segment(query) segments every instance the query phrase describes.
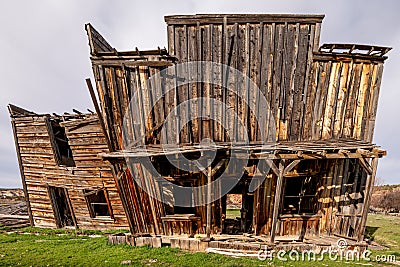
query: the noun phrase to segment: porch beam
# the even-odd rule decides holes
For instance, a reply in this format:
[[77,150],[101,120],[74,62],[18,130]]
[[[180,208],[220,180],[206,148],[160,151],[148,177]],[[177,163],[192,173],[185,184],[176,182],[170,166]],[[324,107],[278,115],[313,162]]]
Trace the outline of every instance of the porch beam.
[[208,164],[209,162],[207,169],[207,204],[206,209],[207,207],[206,230],[206,238],[205,238],[201,241],[205,241],[207,242],[211,241],[211,226],[212,206],[211,202],[212,200],[211,196],[212,192],[211,188],[212,180],[212,170],[211,163],[209,160]]

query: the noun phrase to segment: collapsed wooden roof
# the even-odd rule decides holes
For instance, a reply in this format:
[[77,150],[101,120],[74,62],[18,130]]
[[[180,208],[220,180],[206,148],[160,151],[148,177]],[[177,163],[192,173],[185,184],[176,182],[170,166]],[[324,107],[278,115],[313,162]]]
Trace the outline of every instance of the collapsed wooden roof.
[[72,121],[77,119],[81,119],[90,117],[97,116],[94,112],[88,109],[86,113],[80,111],[76,109],[71,110],[74,113],[63,112],[65,113],[61,115],[54,113],[51,114],[47,113],[42,114],[31,111],[25,109],[9,103],[8,108],[11,118],[33,117],[49,117],[53,119],[56,119],[61,120],[66,122],[68,121]]

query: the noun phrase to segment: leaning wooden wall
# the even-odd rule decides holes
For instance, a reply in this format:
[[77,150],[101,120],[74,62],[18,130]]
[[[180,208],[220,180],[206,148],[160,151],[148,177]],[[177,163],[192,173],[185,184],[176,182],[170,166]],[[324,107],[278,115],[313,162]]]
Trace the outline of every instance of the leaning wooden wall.
[[[121,171],[117,181],[121,193],[121,197],[127,204],[125,207],[128,216],[131,221],[131,229],[132,233],[141,233],[164,234],[165,232],[164,226],[161,219],[165,214],[163,204],[162,202],[150,196],[147,192],[150,192],[154,195],[158,196],[158,199],[161,199],[161,189],[158,182],[154,181],[148,170],[139,164],[133,164],[130,169],[125,169]],[[143,188],[138,185],[137,180],[140,180]]]
[[[104,122],[107,134],[111,142],[111,150],[114,151],[124,149],[123,142],[123,128],[124,122],[130,131],[125,133],[133,140],[142,140],[148,143],[156,142],[152,136],[161,122],[166,118],[167,112],[170,107],[161,102],[156,105],[156,101],[157,97],[163,95],[165,85],[160,83],[166,79],[160,78],[151,83],[147,81],[162,70],[169,66],[172,66],[176,58],[170,57],[165,49],[141,51],[131,51],[119,52],[113,48],[96,30],[92,25],[86,23],[85,28],[88,35],[91,57],[92,68],[96,84],[97,94],[100,106],[101,115]],[[138,114],[132,115],[124,120],[126,113],[134,110],[131,108],[129,111],[130,105],[133,107],[138,107]],[[166,98],[170,97],[174,99],[173,95],[167,94]],[[131,99],[136,96],[134,103],[131,104]],[[153,105],[158,108],[152,109]]]
[[54,159],[49,135],[47,131],[47,127],[43,117],[22,117],[13,119],[15,124],[18,148],[19,146],[21,160],[29,197],[32,214],[35,226],[44,227],[56,227],[56,224],[50,199],[47,192],[46,183],[41,182],[47,180],[47,173],[55,173],[52,175],[57,175],[58,179],[64,179],[68,176],[63,172],[59,172]]
[[[147,143],[158,143],[161,135],[155,135],[161,122],[166,118],[167,111],[172,108],[160,101],[156,105],[156,97],[163,95],[164,90],[163,77],[152,83],[146,83],[149,79],[167,67],[172,66],[175,58],[169,56],[165,49],[146,51],[138,51],[119,52],[110,50],[110,46],[105,40],[91,25],[87,23],[86,30],[88,34],[91,51],[91,60],[102,117],[105,124],[106,132],[110,140],[112,151],[117,151],[125,148],[123,140],[123,127],[125,122],[130,131],[124,133],[133,141],[138,140],[138,144]],[[116,181],[125,210],[130,222],[130,228],[133,233],[143,233],[164,234],[164,227],[160,219],[165,215],[162,203],[149,196],[146,192],[151,192],[159,196],[161,192],[157,182],[153,183],[153,178],[146,168],[139,163],[132,165],[130,170],[124,163],[115,163]],[[139,113],[127,117],[124,122],[124,117],[129,108],[130,104],[138,108]],[[142,181],[146,191],[140,188],[135,179]],[[136,95],[137,101],[131,104],[131,99]],[[174,99],[173,94],[169,93],[166,98]],[[157,107],[152,110],[153,104]]]
[[[278,141],[291,140],[310,140],[350,138],[372,142],[380,86],[383,68],[384,55],[390,48],[357,45],[347,53],[335,52],[325,53],[319,51],[319,36],[322,17],[302,17],[292,16],[284,17],[264,15],[197,15],[193,16],[166,16],[169,53],[179,59],[178,63],[197,61],[210,61],[227,65],[238,70],[251,79],[265,96],[275,123],[276,137]],[[197,83],[187,85],[179,90],[178,103],[199,96],[212,97],[225,103],[232,108],[248,127],[249,140],[258,140],[255,119],[259,114],[254,114],[244,107],[243,101],[218,85]],[[227,76],[219,68],[198,70],[204,80],[220,82],[228,88],[240,87],[239,92],[248,90],[243,82]],[[188,133],[194,133],[194,143],[204,137],[204,133],[198,133],[199,129],[206,127],[209,122],[203,120],[193,124],[191,129],[181,132],[181,142],[186,143],[193,139]],[[214,140],[224,141],[222,127],[215,122],[211,126]],[[250,103],[254,101],[259,105],[259,98],[251,91],[243,95]],[[351,45],[337,45],[343,47],[351,47]],[[235,124],[229,124],[230,128],[235,128]],[[360,47],[365,51],[355,51]],[[218,111],[210,111],[218,116]],[[219,117],[230,118],[226,114]],[[199,113],[203,112],[199,106]]]
[[[113,150],[119,150],[123,149],[123,133],[124,117],[128,110],[132,96],[137,95],[137,101],[131,105],[138,105],[140,112],[135,118],[127,117],[133,121],[126,121],[127,125],[133,128],[131,139],[136,140],[146,140],[149,144],[153,139],[151,133],[153,133],[157,126],[165,117],[155,119],[152,115],[152,107],[156,98],[155,91],[160,90],[159,94],[162,94],[162,87],[158,84],[147,84],[146,81],[156,73],[167,66],[173,64],[161,55],[156,54],[148,56],[138,56],[127,57],[122,60],[118,57],[111,57],[104,59],[101,57],[92,60],[93,69],[104,122],[111,141]],[[130,65],[125,61],[130,59]],[[164,110],[159,112],[164,115]],[[157,106],[163,105],[159,103]]]
[[[119,174],[117,181],[120,190],[121,198],[126,202],[125,209],[128,217],[131,221],[131,227],[132,233],[171,234],[189,234],[191,230],[189,228],[190,226],[186,223],[181,223],[171,220],[163,222],[163,218],[166,214],[164,203],[158,200],[163,198],[165,188],[163,186],[164,179],[155,178],[141,163],[127,163],[131,164],[129,169],[125,168]],[[194,210],[194,215],[200,218],[194,224],[193,228],[195,233],[204,234],[206,227],[206,211],[205,206],[196,206]],[[216,233],[221,231],[220,199],[213,203],[213,232]],[[191,174],[186,177],[185,182],[192,182],[193,186],[198,187],[206,185],[206,177],[202,174]],[[165,163],[163,164],[155,163],[155,167],[160,171],[161,167],[165,172],[169,168],[176,169]],[[195,199],[202,199],[206,194],[204,190],[202,194]],[[156,199],[150,196],[147,192],[150,192],[159,199]],[[142,187],[137,184],[139,180]],[[170,170],[172,174],[174,170]],[[180,170],[175,170],[177,173]]]
[[368,193],[367,182],[367,173],[361,166],[358,159],[347,159],[343,160],[336,160],[328,161],[327,170],[326,174],[322,177],[321,184],[324,185],[323,190],[319,190],[318,195],[319,199],[317,207],[321,216],[320,231],[331,234],[335,234],[355,238],[357,238],[361,231],[364,232],[361,225],[362,213],[365,207],[365,200]]
[[[278,141],[293,140],[312,140],[350,138],[367,141],[372,140],[385,53],[391,48],[381,48],[380,54],[372,54],[367,51],[342,53],[334,52],[325,53],[318,50],[322,16],[230,15],[197,15],[193,16],[166,16],[169,52],[164,50],[120,52],[107,50],[98,52],[92,47],[92,64],[103,116],[114,150],[122,149],[122,132],[123,118],[133,95],[138,95],[132,106],[139,107],[127,125],[127,133],[133,144],[183,143],[199,143],[204,137],[209,137],[215,141],[244,140],[247,134],[250,141],[261,141],[260,128],[266,128]],[[200,65],[196,68],[172,67],[151,83],[145,82],[164,69],[175,63],[202,61],[224,64],[241,72],[259,87],[261,96],[242,79],[225,70],[219,65],[213,67]],[[180,104],[200,97],[211,98],[226,104],[230,109],[226,111],[209,103],[194,101],[184,110],[174,111]],[[266,112],[272,120],[261,126],[257,124],[257,118]],[[262,94],[270,110],[259,110]],[[245,129],[240,128],[232,112],[243,122]],[[93,43],[91,32],[94,28],[88,27],[89,40]],[[163,125],[168,115],[173,119],[171,123]],[[374,46],[354,46],[374,50]],[[156,102],[157,97],[162,95],[161,100]],[[228,135],[227,128],[233,132]],[[196,82],[199,78],[205,82]],[[180,125],[188,120],[188,124]],[[180,131],[175,127],[183,127]]]
[[305,98],[304,123],[300,129],[302,133],[302,138],[308,140],[349,138],[371,142],[373,137],[374,128],[383,69],[383,57],[348,55],[342,55],[331,53],[315,53],[314,60],[311,71],[311,80],[307,91],[305,91]]
[[[67,189],[79,229],[111,229],[128,228],[127,220],[118,195],[110,167],[97,157],[98,153],[108,151],[96,115],[89,115],[64,124],[68,130],[67,134],[71,141],[71,148],[75,157],[76,167],[63,167],[56,164],[49,133],[45,120],[50,115],[34,115],[32,116],[16,116],[11,119],[15,125],[17,142],[24,175],[30,202],[34,225],[40,227],[46,227],[53,228],[57,227],[48,190],[48,186],[62,187]],[[91,219],[83,193],[83,189],[96,189],[103,187],[107,188],[116,220],[104,220],[97,218]]]

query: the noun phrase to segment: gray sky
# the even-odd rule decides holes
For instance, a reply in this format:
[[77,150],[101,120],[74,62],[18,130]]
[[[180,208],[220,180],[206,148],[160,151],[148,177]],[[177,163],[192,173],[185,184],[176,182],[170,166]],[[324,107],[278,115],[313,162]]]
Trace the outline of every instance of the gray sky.
[[284,0],[280,1],[193,0],[143,1],[132,0],[122,1],[89,0],[83,1],[74,0],[56,1],[52,0],[16,1],[1,1],[0,6],[0,137],[0,187],[21,187],[20,178],[10,121],[6,106],[9,102],[40,113],[62,113],[73,108],[84,111],[88,108],[93,109],[84,79],[92,76],[86,35],[83,24],[90,22],[101,32],[111,44],[119,50],[132,50],[136,46],[143,50],[166,46],[166,26],[163,15],[206,13],[301,13],[326,14],[322,29],[321,43],[358,43],[390,46],[394,48],[390,53],[385,68],[378,110],[374,141],[388,151],[388,156],[379,162],[378,176],[387,183],[400,183],[400,179],[395,165],[400,165],[400,147],[396,138],[400,131],[400,103],[400,90],[396,88],[400,83],[400,58],[398,50],[400,46],[400,28],[397,23],[400,9],[400,1],[341,0],[327,1]]

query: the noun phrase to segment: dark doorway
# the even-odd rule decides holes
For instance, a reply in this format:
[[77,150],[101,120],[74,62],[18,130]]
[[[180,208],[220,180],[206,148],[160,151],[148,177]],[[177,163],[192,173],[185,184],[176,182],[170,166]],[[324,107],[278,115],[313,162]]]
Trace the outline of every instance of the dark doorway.
[[[227,234],[235,234],[252,233],[253,212],[254,196],[252,193],[249,193],[249,181],[245,175],[238,184],[232,188],[230,192],[221,199],[222,213],[223,220],[222,225],[222,233]],[[222,183],[230,183],[227,179],[226,181],[222,181]]]
[[70,202],[69,201],[68,193],[66,189],[60,187],[48,186],[48,190],[52,205],[56,222],[58,228],[62,228],[68,226],[75,226],[74,217]]

